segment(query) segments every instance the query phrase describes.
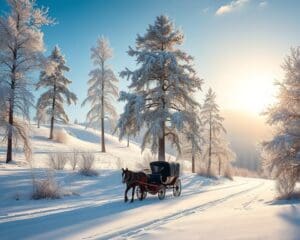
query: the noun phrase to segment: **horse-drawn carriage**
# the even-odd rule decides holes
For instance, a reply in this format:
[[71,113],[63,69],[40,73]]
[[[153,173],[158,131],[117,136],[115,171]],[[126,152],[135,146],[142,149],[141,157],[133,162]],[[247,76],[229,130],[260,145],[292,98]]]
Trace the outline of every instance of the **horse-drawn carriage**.
[[173,191],[173,196],[178,197],[181,193],[181,181],[179,177],[180,171],[180,167],[179,163],[171,163],[163,161],[156,161],[150,163],[151,173],[147,174],[143,172],[135,173],[128,170],[123,170],[123,182],[127,184],[127,188],[125,192],[125,201],[127,201],[127,193],[130,188],[133,188],[132,197],[132,202],[134,197],[134,190],[136,193],[136,195],[139,200],[145,199],[148,193],[155,195],[157,194],[159,199],[162,200],[165,198],[166,190],[171,188]]

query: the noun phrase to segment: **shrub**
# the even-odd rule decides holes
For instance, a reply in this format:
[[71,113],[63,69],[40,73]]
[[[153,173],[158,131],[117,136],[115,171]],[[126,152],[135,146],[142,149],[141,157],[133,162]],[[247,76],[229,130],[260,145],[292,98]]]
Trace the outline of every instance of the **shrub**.
[[64,153],[52,153],[50,154],[49,155],[49,167],[52,169],[59,170],[63,170],[68,160],[68,155]]
[[224,177],[230,180],[233,180],[233,176],[232,169],[229,167],[227,167],[224,172]]
[[97,176],[98,174],[98,173],[94,168],[94,164],[95,158],[94,154],[87,152],[86,153],[82,153],[81,156],[80,167],[79,172],[84,175],[87,176]]
[[210,178],[217,178],[217,175],[213,167],[211,170],[209,174],[207,171],[207,167],[205,166],[206,167],[202,166],[199,166],[196,171],[197,171],[197,175]]
[[234,176],[247,177],[258,178],[259,176],[259,174],[257,172],[251,171],[247,169],[243,168],[233,167],[231,169],[233,177]]
[[66,131],[64,130],[66,129],[61,128],[59,129],[55,129],[54,132],[53,140],[54,140],[60,143],[65,143],[63,144],[67,143],[68,139],[68,135]]
[[292,197],[293,191],[294,191],[298,176],[296,175],[294,171],[284,170],[278,176],[276,185],[280,200],[281,199],[288,199]]
[[54,178],[52,174],[48,173],[46,178],[44,179],[38,180],[34,180],[33,183],[33,191],[32,198],[35,199],[56,199],[61,197],[62,196],[62,192],[59,185]]
[[77,164],[79,160],[79,151],[75,149],[74,149],[72,153],[70,153],[69,158],[70,164],[72,168],[73,172],[76,168]]

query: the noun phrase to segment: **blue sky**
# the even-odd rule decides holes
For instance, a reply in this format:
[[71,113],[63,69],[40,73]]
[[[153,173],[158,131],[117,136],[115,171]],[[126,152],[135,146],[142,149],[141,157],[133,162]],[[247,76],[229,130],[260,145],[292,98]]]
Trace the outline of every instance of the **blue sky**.
[[[280,66],[290,47],[299,45],[300,36],[299,19],[300,1],[294,0],[237,0],[233,1],[223,0],[131,0],[37,0],[38,5],[48,6],[50,16],[56,19],[58,23],[54,26],[44,28],[45,40],[47,50],[46,55],[57,43],[61,48],[71,69],[67,75],[73,82],[71,88],[77,95],[79,100],[77,106],[67,107],[72,122],[76,117],[80,122],[84,120],[87,109],[79,107],[86,95],[87,87],[88,73],[92,68],[90,57],[90,48],[95,44],[97,37],[103,35],[109,38],[111,45],[114,50],[114,56],[110,63],[116,74],[126,67],[135,68],[134,60],[127,55],[128,46],[134,46],[137,33],[144,34],[148,24],[153,23],[157,15],[164,14],[168,15],[185,34],[185,42],[181,48],[195,57],[195,66],[198,73],[205,81],[203,92],[199,94],[199,101],[201,101],[207,88],[211,86],[217,93],[219,105],[224,109],[234,109],[252,112],[256,114],[260,112],[266,104],[270,103],[274,92],[272,85],[273,79],[282,77],[282,72]],[[120,79],[120,90],[125,90],[128,83],[125,79]],[[0,8],[2,13],[6,9],[4,0],[0,0]],[[122,105],[118,104],[118,112],[122,112]]]

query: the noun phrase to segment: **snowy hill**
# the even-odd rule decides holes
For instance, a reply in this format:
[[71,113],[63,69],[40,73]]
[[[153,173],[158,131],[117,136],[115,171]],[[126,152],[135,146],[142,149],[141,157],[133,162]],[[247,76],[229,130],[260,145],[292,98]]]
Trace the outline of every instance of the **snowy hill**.
[[[123,166],[132,169],[136,169],[136,165],[142,161],[143,155],[139,146],[132,142],[131,142],[129,147],[127,147],[127,141],[122,141],[120,142],[117,136],[113,136],[107,133],[106,134],[107,153],[101,153],[100,142],[100,132],[91,128],[87,129],[81,125],[72,124],[68,125],[58,125],[56,130],[59,134],[63,133],[63,142],[49,140],[49,130],[48,126],[42,126],[38,129],[35,124],[30,127],[31,143],[33,154],[33,163],[34,167],[47,167],[48,154],[58,152],[69,153],[75,150],[84,152],[86,151],[94,153],[96,157],[96,164],[98,169],[119,169]],[[18,164],[26,164],[22,152],[19,150],[14,153],[14,158],[18,160]],[[4,159],[5,155],[5,146],[3,144],[0,149],[0,159]],[[145,150],[144,154],[150,152],[149,150]],[[168,157],[174,158],[173,157],[168,155]]]
[[[122,162],[129,167],[135,168],[142,158],[139,147],[131,143],[128,149],[125,142],[119,142],[115,136],[107,135],[107,154],[99,153],[99,132],[90,129],[86,131],[82,126],[70,125],[61,127],[65,133],[64,143],[55,142],[48,139],[49,130],[46,126],[39,129],[32,127],[32,143],[34,155],[34,174],[37,179],[45,176],[47,154],[51,152],[70,152],[74,149],[93,152],[96,154],[98,176],[90,177],[82,176],[76,171],[70,170],[70,165],[64,170],[52,172],[66,195],[62,198],[54,200],[30,200],[30,194],[32,189],[30,169],[25,165],[18,162],[14,164],[0,164],[0,227],[1,239],[175,239],[201,239],[298,239],[300,220],[300,202],[274,201],[275,191],[274,182],[270,180],[243,178],[237,178],[233,181],[222,179],[214,180],[187,173],[181,175],[183,189],[181,197],[173,198],[172,191],[168,191],[166,199],[160,201],[156,196],[148,195],[144,201],[136,201],[132,203],[124,203],[124,186],[121,182],[121,172],[117,169]],[[15,158],[21,157],[21,153],[16,153]],[[1,158],[4,154],[2,147]]]

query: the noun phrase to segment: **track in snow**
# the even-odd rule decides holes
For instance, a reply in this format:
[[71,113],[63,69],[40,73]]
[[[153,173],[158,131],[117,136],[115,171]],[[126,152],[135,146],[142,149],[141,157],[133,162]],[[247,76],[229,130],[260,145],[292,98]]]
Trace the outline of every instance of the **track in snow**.
[[[181,218],[188,216],[197,212],[205,211],[215,206],[219,205],[236,197],[245,194],[262,187],[264,184],[264,182],[257,184],[246,189],[233,193],[229,194],[224,197],[219,198],[205,203],[203,203],[194,207],[190,208],[159,218],[137,225],[117,231],[106,233],[100,236],[95,235],[83,238],[86,239],[96,239],[100,240],[105,239],[127,239],[139,237],[145,233],[146,231],[153,230],[163,225]],[[236,184],[231,187],[237,187],[244,184]],[[220,189],[214,189],[217,190],[222,190]],[[207,190],[210,191],[215,191],[213,190]],[[207,193],[206,192],[201,193]]]

